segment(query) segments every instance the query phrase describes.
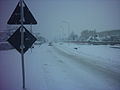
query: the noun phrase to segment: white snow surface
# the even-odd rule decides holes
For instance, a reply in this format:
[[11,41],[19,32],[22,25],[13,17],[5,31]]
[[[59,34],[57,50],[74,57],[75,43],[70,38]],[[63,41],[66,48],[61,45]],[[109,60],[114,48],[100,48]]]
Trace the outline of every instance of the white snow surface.
[[[67,53],[72,54],[76,56],[83,56],[87,58],[89,58],[89,62],[88,60],[86,61],[103,67],[108,68],[116,72],[120,73],[120,46],[103,45],[83,45],[72,43],[67,44],[69,43],[64,43],[60,44],[62,43],[57,43],[55,46],[61,50]],[[118,48],[115,48],[116,47]],[[75,49],[76,48],[78,49]]]
[[[106,73],[107,71],[105,72],[95,68],[93,68],[97,66],[91,66],[91,64],[82,62],[81,60],[85,60],[87,61],[94,60],[90,62],[92,62],[96,60],[96,54],[94,58],[91,53],[89,54],[85,52],[79,51],[79,49],[84,51],[92,47],[93,46],[81,46],[69,44],[69,48],[66,44],[61,45],[57,44],[54,44],[54,46],[48,46],[48,44],[44,44],[40,46],[35,46],[35,47],[32,51],[32,53],[29,49],[25,54],[25,64],[26,84],[26,90],[120,90],[120,84],[119,77],[116,77],[116,75],[111,75]],[[6,51],[0,51],[0,90],[22,90],[22,84],[21,57],[19,53],[15,50],[10,50]],[[72,49],[74,47],[80,47],[77,52]],[[115,59],[115,64],[119,65],[120,64],[116,64],[120,61],[117,59]],[[104,62],[114,62],[111,57],[110,60]],[[118,50],[116,53],[120,52],[117,48],[116,50]],[[92,48],[92,52],[95,52]],[[90,60],[89,57],[93,57]],[[75,52],[75,56],[73,55]],[[115,54],[116,56],[119,54]]]

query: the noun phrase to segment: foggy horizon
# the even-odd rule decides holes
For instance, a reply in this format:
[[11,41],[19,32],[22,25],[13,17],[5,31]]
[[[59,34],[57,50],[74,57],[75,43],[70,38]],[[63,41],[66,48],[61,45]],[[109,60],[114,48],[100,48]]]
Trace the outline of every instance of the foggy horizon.
[[[24,0],[28,7],[31,12],[37,21],[38,23],[37,25],[33,25],[33,32],[37,32],[41,33],[41,35],[46,37],[47,38],[53,39],[61,34],[66,35],[67,35],[73,31],[78,34],[82,31],[85,30],[95,30],[98,32],[108,30],[113,30],[120,29],[120,17],[119,19],[120,14],[119,10],[120,6],[120,1],[118,0],[76,0],[60,0],[62,1],[56,0],[50,0],[52,1],[46,0],[38,0],[34,1],[30,0]],[[13,26],[11,25],[7,25],[7,22],[15,8],[19,0],[13,0],[9,1],[1,0],[0,3],[0,13],[1,11],[0,18],[0,30],[6,30],[8,26]],[[29,30],[29,25],[28,28]]]

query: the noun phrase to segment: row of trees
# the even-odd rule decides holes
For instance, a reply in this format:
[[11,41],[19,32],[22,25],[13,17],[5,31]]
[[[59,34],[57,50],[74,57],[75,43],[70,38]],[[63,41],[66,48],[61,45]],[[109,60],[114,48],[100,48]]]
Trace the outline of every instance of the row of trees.
[[93,31],[85,30],[81,32],[80,35],[76,34],[73,30],[68,37],[61,40],[63,40],[76,41],[85,41],[89,38],[95,36],[96,36],[96,31],[95,30]]
[[76,41],[89,41],[98,42],[105,41],[105,42],[109,41],[120,42],[120,30],[115,30],[100,32],[96,32],[96,30],[85,30],[81,32],[80,35],[76,34],[73,32],[71,32],[69,36],[66,38],[62,40]]

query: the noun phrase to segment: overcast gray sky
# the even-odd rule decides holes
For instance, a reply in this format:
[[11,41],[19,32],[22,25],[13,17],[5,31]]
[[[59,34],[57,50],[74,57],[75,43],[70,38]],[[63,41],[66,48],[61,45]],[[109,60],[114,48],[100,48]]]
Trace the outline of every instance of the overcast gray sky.
[[[120,0],[24,0],[30,10],[34,16],[38,23],[38,24],[33,26],[33,32],[40,32],[41,34],[42,35],[48,38],[53,38],[58,36],[62,34],[66,35],[72,31],[74,31],[79,34],[82,30],[90,29],[91,30],[96,29],[96,31],[100,31],[116,29],[120,29]],[[19,0],[0,0],[0,30],[5,30],[7,25],[7,21],[11,15],[17,4]],[[71,29],[69,30],[68,31],[68,26]]]

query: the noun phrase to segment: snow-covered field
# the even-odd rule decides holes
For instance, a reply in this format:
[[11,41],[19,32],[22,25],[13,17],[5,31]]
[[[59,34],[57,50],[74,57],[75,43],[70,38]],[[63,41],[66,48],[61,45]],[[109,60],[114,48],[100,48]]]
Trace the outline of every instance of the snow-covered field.
[[79,57],[81,56],[85,56],[83,57],[89,58],[89,62],[87,59],[86,62],[93,63],[95,65],[101,66],[105,68],[110,69],[116,72],[120,73],[120,46],[103,45],[83,45],[71,43],[67,44],[69,43],[57,43],[55,46],[61,50],[69,54],[71,54]]
[[[93,63],[96,59],[96,65],[100,64],[100,65],[104,64],[103,67],[107,63],[111,64],[112,62],[119,68],[119,57],[118,53],[120,53],[119,49],[115,49],[116,54],[116,58],[113,62],[113,60],[109,55],[110,61],[107,56],[105,57],[98,56],[95,53],[98,48],[100,51],[104,50],[111,50],[112,52],[115,51],[110,49],[114,49],[107,46],[91,46],[87,45],[83,46],[83,45],[64,44],[61,45],[58,43],[53,46],[48,46],[48,44],[47,43],[40,46],[35,46],[35,47],[32,51],[32,53],[29,49],[25,54],[25,61],[26,81],[26,86],[27,90],[120,90],[120,79],[114,74],[112,75],[106,72],[108,71],[106,70],[102,72],[102,71],[98,69],[93,65],[86,62],[88,61]],[[6,51],[0,51],[0,90],[22,90],[22,83],[21,64],[21,58],[19,53],[15,50],[8,50]],[[91,53],[88,53],[89,50],[92,50]],[[119,72],[119,70],[115,68],[116,71]],[[74,47],[76,47],[79,49],[74,49]]]

